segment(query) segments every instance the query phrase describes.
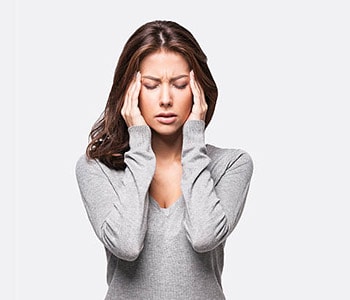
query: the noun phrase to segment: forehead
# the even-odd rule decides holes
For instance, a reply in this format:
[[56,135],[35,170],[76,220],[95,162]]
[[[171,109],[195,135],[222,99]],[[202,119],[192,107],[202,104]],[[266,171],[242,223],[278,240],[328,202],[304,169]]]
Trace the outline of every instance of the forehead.
[[160,76],[169,75],[179,75],[179,73],[186,73],[190,71],[189,66],[185,58],[180,54],[176,52],[164,51],[162,50],[157,52],[150,54],[143,59],[140,65],[141,74],[146,75]]

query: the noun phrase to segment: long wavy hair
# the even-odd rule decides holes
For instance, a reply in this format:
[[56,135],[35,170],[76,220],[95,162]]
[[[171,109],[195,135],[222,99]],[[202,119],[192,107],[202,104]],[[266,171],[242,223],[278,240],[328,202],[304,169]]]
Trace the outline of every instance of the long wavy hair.
[[112,169],[120,170],[125,169],[124,157],[124,153],[129,150],[129,135],[127,126],[121,114],[124,98],[128,87],[139,68],[142,61],[146,56],[161,49],[178,53],[184,57],[192,70],[193,70],[197,80],[203,89],[205,94],[205,98],[208,105],[205,122],[205,126],[208,125],[213,115],[218,95],[218,89],[207,64],[207,58],[200,46],[194,37],[188,30],[177,23],[172,21],[167,21],[156,20],[147,23],[143,25],[134,32],[127,41],[119,58],[115,71],[112,87],[104,110],[99,118],[93,126],[89,135],[89,143],[86,150],[87,157],[91,159],[97,159]]

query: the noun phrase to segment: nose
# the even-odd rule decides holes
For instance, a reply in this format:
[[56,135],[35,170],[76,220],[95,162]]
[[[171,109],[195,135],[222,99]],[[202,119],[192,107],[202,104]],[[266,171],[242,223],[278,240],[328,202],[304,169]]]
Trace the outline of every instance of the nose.
[[164,84],[162,87],[160,97],[160,106],[164,106],[167,107],[172,105],[172,99],[170,91],[170,88],[168,84]]

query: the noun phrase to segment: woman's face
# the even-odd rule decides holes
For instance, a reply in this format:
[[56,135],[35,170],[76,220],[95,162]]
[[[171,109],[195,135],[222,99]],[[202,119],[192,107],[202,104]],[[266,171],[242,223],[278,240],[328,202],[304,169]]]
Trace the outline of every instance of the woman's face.
[[141,81],[141,89],[139,97],[139,107],[142,115],[147,123],[153,131],[161,135],[172,135],[178,133],[187,119],[192,109],[192,93],[190,85],[190,71],[189,66],[184,58],[179,54],[175,52],[170,52],[160,51],[149,55],[144,58],[140,65]]

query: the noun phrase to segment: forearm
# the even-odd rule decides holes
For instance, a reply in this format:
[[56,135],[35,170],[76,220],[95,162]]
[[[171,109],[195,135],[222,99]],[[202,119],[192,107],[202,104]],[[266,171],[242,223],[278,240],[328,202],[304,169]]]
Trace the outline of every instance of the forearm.
[[231,158],[231,163],[223,167],[222,173],[219,178],[214,179],[211,173],[212,163],[210,158],[207,153],[204,138],[204,122],[196,121],[192,121],[184,125],[183,153],[182,160],[183,166],[182,189],[186,205],[186,217],[185,226],[188,237],[195,250],[199,252],[203,252],[212,250],[225,240],[232,231],[238,221],[241,214],[248,189],[251,172],[249,163],[251,158],[242,152],[236,159]]
[[117,171],[108,169],[106,166],[97,161],[82,162],[77,165],[77,177],[83,200],[92,225],[97,235],[104,245],[108,249],[115,255],[126,260],[134,260],[142,249],[147,227],[148,202],[147,200],[148,188],[152,179],[155,167],[155,158],[150,146],[150,131],[148,127],[144,126],[130,128],[130,149],[125,155],[126,170]]

